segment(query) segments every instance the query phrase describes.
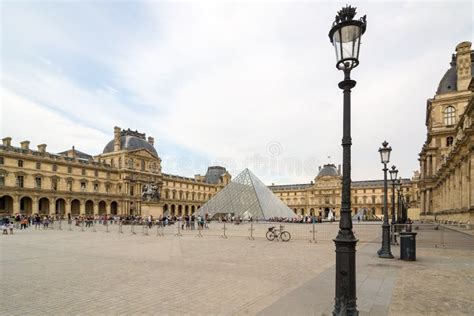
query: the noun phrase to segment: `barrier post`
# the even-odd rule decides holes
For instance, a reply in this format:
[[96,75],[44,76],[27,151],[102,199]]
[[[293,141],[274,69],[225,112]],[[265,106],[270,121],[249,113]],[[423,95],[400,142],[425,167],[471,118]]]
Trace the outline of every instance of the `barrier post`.
[[96,232],[96,226],[95,228],[96,224],[95,226],[95,220],[93,220],[92,223],[93,228],[93,232]]
[[224,234],[219,237],[223,238],[227,239],[226,230],[226,223],[224,220],[223,225],[223,229],[222,227],[223,233]]
[[254,240],[253,233],[254,229],[253,228],[253,221],[250,222],[251,224],[249,231],[250,231],[250,236],[247,238],[250,240]]
[[105,219],[106,217],[106,233],[109,233],[109,222],[107,214],[106,213]]
[[310,231],[312,234],[312,239],[308,241],[314,243],[316,243],[317,242],[315,236],[316,231],[315,228],[316,228],[315,225],[315,221],[313,218],[312,226],[312,230]]
[[203,237],[202,232],[201,233],[202,228],[199,222],[198,223],[198,233],[195,237],[203,238],[201,237]]
[[72,220],[68,220],[69,227],[69,231],[72,231]]
[[131,224],[131,234],[136,234],[134,228],[134,221],[132,221]]
[[62,220],[60,218],[59,221],[59,230],[62,230],[62,223],[61,225]]
[[178,232],[174,235],[179,237],[182,236],[181,231],[181,221],[182,220],[178,221]]
[[81,225],[81,232],[84,232],[84,220],[82,220]]

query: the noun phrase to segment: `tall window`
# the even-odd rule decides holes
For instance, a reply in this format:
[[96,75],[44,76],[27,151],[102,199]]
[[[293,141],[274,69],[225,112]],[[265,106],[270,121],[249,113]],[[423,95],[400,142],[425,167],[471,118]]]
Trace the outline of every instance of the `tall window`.
[[0,157],[0,164],[3,165],[4,163],[4,157]]
[[0,174],[0,187],[6,186],[5,185],[5,176],[2,174]]
[[70,166],[68,166],[68,173],[72,173],[72,167]]
[[57,166],[58,165],[54,164],[52,166],[52,171],[56,172],[57,170]]
[[41,169],[41,163],[40,162],[36,162],[36,169]]
[[24,176],[17,176],[17,185],[19,188],[23,188],[24,186]]
[[40,189],[41,188],[41,184],[42,180],[41,177],[36,177],[35,180],[35,185],[36,189]]
[[84,169],[82,169],[82,175],[86,175],[86,170]]
[[57,191],[57,187],[58,181],[56,178],[52,178],[51,183],[52,189],[53,191]]
[[98,170],[95,170],[94,172],[94,176],[97,177],[98,177]]
[[99,184],[95,183],[94,184],[94,192],[98,192],[99,190]]
[[444,111],[444,121],[445,125],[454,125],[455,123],[455,108],[452,106],[448,106]]
[[85,192],[86,188],[86,182],[81,182],[81,191],[84,192]]
[[23,167],[23,160],[18,160],[18,167]]
[[446,146],[448,147],[452,145],[453,143],[453,137],[449,136],[451,137],[447,137],[446,140]]
[[145,169],[145,161],[143,160],[141,160],[141,170],[144,171]]

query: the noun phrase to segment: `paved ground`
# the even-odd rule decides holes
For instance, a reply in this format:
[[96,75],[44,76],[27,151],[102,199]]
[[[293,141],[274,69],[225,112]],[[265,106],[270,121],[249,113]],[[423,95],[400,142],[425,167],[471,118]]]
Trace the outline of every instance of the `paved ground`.
[[[181,314],[232,315],[259,314],[266,315],[312,315],[331,314],[334,289],[334,245],[329,240],[312,243],[302,240],[287,243],[269,242],[260,237],[250,241],[246,238],[220,238],[216,235],[196,238],[194,233],[179,237],[170,234],[158,238],[155,233],[145,236],[139,228],[134,236],[128,227],[124,227],[124,234],[119,234],[111,228],[111,233],[74,230],[70,231],[65,230],[23,231],[0,238],[0,281],[3,285],[0,290],[0,313],[9,315],[44,314],[147,314],[174,315]],[[469,314],[474,308],[472,296],[474,285],[474,251],[469,249],[422,247],[418,249],[416,262],[378,259],[375,254],[379,244],[361,242],[358,246],[358,307],[362,314],[381,315],[414,315],[443,313],[453,315]],[[371,231],[377,239],[379,227],[375,225],[363,230]],[[465,239],[461,243],[469,245],[473,241]],[[398,247],[392,251],[398,257]]]

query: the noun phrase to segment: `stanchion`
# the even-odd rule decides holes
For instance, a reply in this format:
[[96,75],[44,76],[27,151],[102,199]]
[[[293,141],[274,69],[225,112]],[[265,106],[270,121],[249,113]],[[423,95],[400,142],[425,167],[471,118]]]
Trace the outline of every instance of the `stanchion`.
[[72,231],[72,220],[68,220],[69,227],[69,231]]
[[123,223],[122,225],[122,220],[120,220],[119,223],[119,228],[118,233],[121,234],[123,233],[122,227]]
[[226,238],[228,238],[226,234],[226,222],[223,222],[223,226],[222,231],[223,229],[223,235],[219,236],[222,238],[228,239]]
[[174,235],[179,237],[182,236],[181,231],[181,221],[179,221],[178,224],[178,232]]
[[[444,228],[440,226],[439,225],[438,230],[440,234],[440,243],[439,247],[446,248],[444,238]],[[438,248],[438,244],[435,244],[435,248]]]
[[96,229],[95,225],[96,227],[96,224],[94,220],[92,222],[93,232],[97,232]]
[[60,218],[59,223],[59,230],[62,230],[62,221]]
[[[157,236],[164,236],[164,226],[162,221],[160,226],[158,223],[157,226]],[[160,231],[160,227],[161,229],[161,234]]]
[[313,220],[312,226],[312,230],[310,230],[310,233],[312,233],[312,239],[308,241],[311,243],[312,241],[312,243],[316,243],[317,242],[315,236],[316,232],[315,227],[315,221]]
[[202,229],[201,224],[200,226],[198,221],[198,233],[195,237],[203,238],[201,237],[203,237],[202,233]]
[[107,215],[106,218],[106,233],[109,233],[109,221]]
[[251,226],[249,230],[250,232],[250,236],[247,238],[250,240],[254,240],[253,233],[254,229],[253,228],[253,221],[250,222]]
[[81,232],[84,232],[84,220],[82,220],[81,225]]
[[131,227],[131,234],[136,234],[134,228],[134,223],[132,220]]

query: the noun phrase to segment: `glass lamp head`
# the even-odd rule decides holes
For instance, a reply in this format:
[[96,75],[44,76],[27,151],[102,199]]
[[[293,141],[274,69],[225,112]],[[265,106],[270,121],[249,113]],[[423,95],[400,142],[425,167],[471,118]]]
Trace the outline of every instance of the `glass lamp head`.
[[356,13],[356,7],[346,6],[340,10],[336,16],[335,20],[329,33],[329,38],[335,49],[337,62],[336,67],[341,70],[350,70],[356,67],[359,63],[359,55],[361,38],[366,29],[366,17],[365,15],[358,20],[354,20]]
[[390,160],[391,147],[389,146],[387,141],[384,141],[381,148],[379,148],[380,158],[381,156],[381,162],[384,164],[388,164]]

